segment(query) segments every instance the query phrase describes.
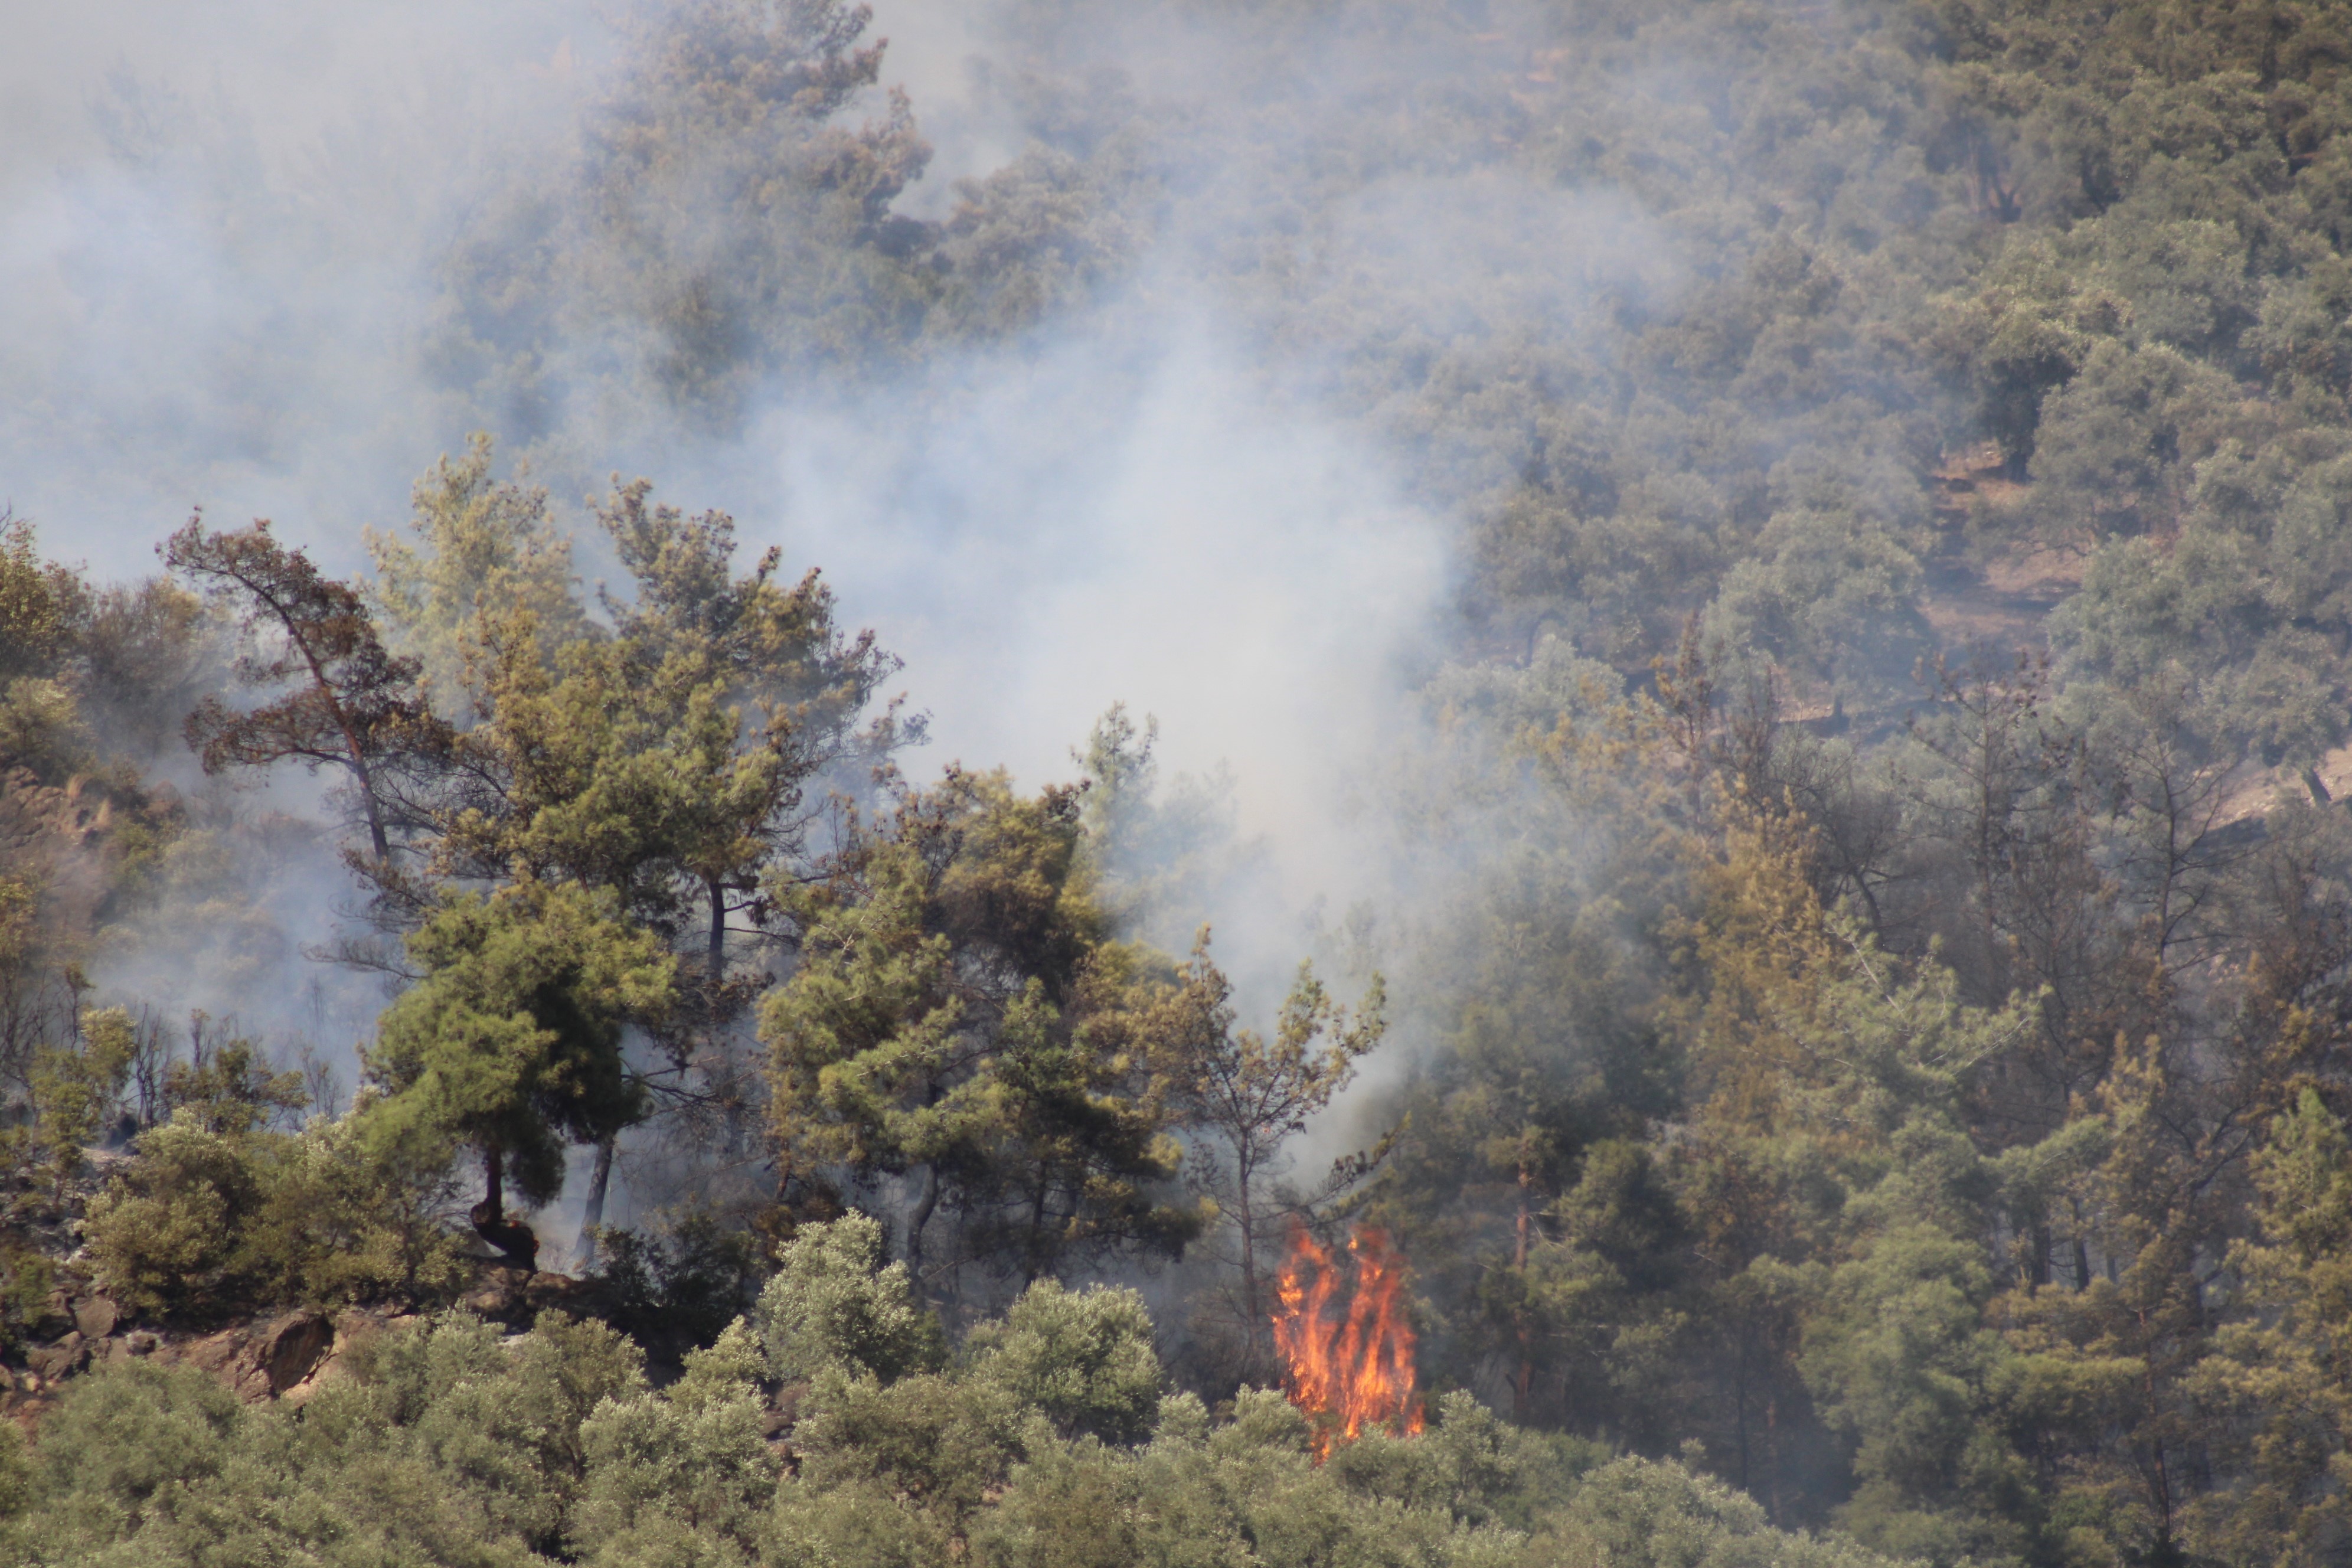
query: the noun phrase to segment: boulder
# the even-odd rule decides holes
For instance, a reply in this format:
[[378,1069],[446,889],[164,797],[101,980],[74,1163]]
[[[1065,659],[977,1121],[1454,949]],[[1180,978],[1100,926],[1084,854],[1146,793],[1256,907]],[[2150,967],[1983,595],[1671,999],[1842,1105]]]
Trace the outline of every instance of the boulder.
[[90,1353],[89,1343],[79,1331],[70,1331],[60,1340],[50,1345],[33,1350],[26,1357],[27,1367],[45,1381],[53,1382],[78,1369],[88,1361]]
[[236,1358],[243,1339],[236,1330],[226,1330],[186,1345],[180,1355],[186,1363],[206,1372],[222,1374]]
[[114,1302],[103,1296],[92,1296],[76,1303],[71,1312],[77,1330],[88,1340],[105,1340],[113,1333],[120,1318],[119,1310]]
[[281,1394],[308,1377],[328,1352],[335,1339],[334,1325],[326,1318],[314,1312],[302,1312],[283,1317],[265,1328],[256,1342],[257,1370],[265,1375],[270,1396]]

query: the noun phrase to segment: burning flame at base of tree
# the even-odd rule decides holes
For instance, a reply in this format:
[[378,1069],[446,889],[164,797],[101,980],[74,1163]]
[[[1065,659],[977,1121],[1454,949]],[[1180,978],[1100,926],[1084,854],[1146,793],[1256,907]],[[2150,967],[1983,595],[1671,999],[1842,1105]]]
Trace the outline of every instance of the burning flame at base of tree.
[[1402,1262],[1377,1230],[1356,1232],[1347,1245],[1348,1258],[1336,1258],[1301,1227],[1294,1232],[1290,1252],[1276,1284],[1279,1308],[1273,1320],[1274,1342],[1284,1363],[1286,1395],[1309,1417],[1317,1462],[1368,1427],[1384,1427],[1406,1436],[1423,1430],[1423,1415],[1415,1392],[1414,1336],[1402,1311]]

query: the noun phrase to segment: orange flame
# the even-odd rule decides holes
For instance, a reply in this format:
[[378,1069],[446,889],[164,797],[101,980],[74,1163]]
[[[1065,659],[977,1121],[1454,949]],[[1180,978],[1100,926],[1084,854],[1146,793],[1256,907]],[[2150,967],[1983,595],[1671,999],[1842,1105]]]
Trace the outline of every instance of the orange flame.
[[1273,1319],[1274,1342],[1285,1365],[1286,1394],[1308,1416],[1318,1463],[1339,1442],[1352,1441],[1366,1426],[1385,1426],[1407,1436],[1423,1430],[1423,1414],[1415,1394],[1414,1335],[1401,1309],[1403,1263],[1376,1229],[1353,1234],[1346,1248],[1354,1259],[1353,1288],[1342,1307],[1338,1305],[1347,1270],[1301,1226],[1294,1230],[1290,1253],[1276,1282],[1279,1308]]

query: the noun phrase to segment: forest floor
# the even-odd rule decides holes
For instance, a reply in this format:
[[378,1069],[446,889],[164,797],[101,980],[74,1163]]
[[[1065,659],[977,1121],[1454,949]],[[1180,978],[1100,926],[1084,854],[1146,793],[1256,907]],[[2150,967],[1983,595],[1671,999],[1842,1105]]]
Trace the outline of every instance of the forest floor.
[[2001,656],[2041,653],[2047,648],[2046,620],[2051,612],[2081,586],[2087,556],[2077,551],[1990,544],[2003,536],[2026,534],[2000,525],[2023,507],[2031,487],[2008,477],[1996,445],[1988,441],[1948,456],[1933,473],[1937,490],[1932,506],[1937,541],[1927,558],[1920,608],[1947,659],[1958,660],[1979,650]]

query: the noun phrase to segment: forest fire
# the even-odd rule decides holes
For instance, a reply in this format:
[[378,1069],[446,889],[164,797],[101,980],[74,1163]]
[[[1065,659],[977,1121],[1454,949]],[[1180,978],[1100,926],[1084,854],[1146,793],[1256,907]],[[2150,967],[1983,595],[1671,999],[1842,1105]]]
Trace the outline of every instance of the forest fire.
[[1415,1388],[1414,1337],[1402,1310],[1402,1261],[1376,1229],[1356,1232],[1347,1245],[1353,1270],[1300,1227],[1294,1233],[1290,1252],[1277,1280],[1278,1309],[1272,1326],[1288,1396],[1309,1418],[1318,1463],[1339,1443],[1353,1440],[1367,1426],[1384,1426],[1406,1436],[1422,1430],[1423,1416]]

